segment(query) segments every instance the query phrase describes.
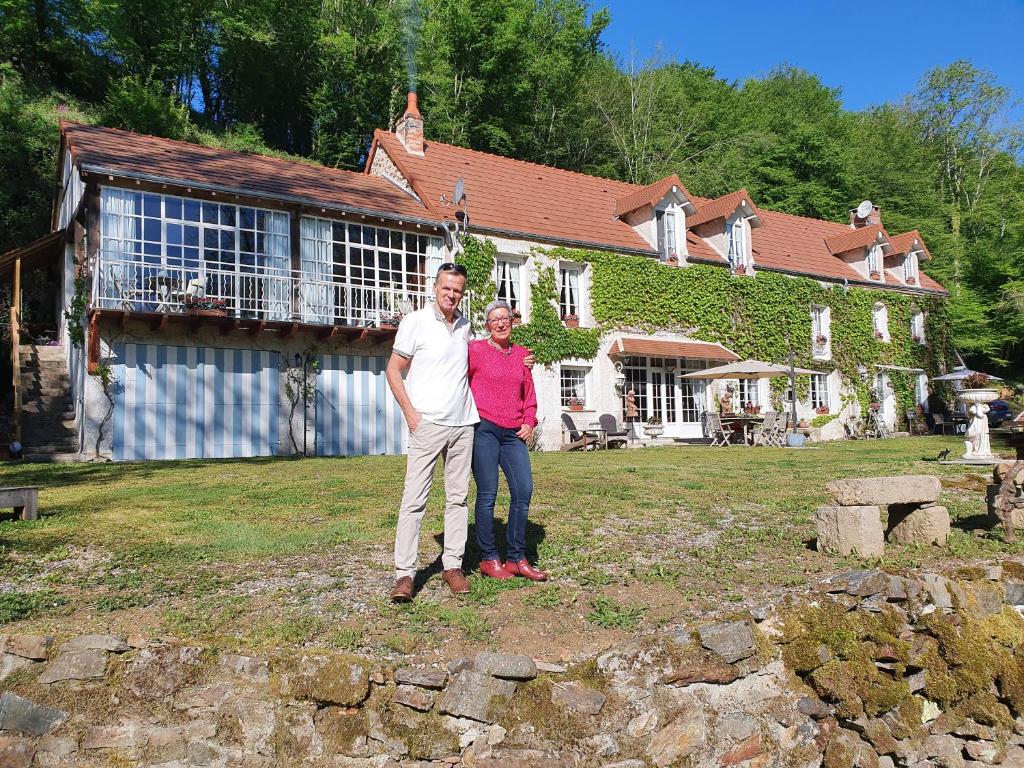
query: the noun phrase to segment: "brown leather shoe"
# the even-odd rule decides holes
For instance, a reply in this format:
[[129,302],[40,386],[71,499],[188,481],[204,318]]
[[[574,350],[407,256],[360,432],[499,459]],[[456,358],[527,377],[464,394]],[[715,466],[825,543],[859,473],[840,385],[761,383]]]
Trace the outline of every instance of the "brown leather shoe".
[[548,574],[530,565],[527,559],[516,562],[506,561],[504,565],[506,571],[515,576],[520,576],[528,579],[532,581],[546,581],[548,578]]
[[495,579],[503,580],[513,578],[513,575],[506,570],[499,559],[491,559],[481,561],[480,566],[480,571],[482,575]]
[[413,578],[408,576],[404,576],[397,579],[390,595],[391,602],[400,603],[410,602],[413,598]]
[[463,572],[460,568],[447,569],[443,571],[442,576],[444,580],[451,590],[453,594],[457,595],[468,594],[470,591],[470,586]]

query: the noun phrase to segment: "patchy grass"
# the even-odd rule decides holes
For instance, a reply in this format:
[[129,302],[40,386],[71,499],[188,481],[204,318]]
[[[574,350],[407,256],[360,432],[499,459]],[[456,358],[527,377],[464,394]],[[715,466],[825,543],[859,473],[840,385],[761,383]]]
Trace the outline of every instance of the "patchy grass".
[[[28,630],[145,632],[211,640],[226,648],[317,645],[384,655],[421,654],[445,645],[450,653],[486,644],[552,655],[620,639],[626,632],[711,611],[738,611],[764,600],[766,595],[798,588],[857,561],[823,556],[813,550],[815,507],[826,502],[825,482],[843,477],[921,473],[941,475],[954,526],[947,548],[888,546],[885,564],[900,567],[959,564],[1024,552],[1024,543],[1009,545],[985,520],[983,472],[934,462],[942,448],[960,449],[952,436],[829,444],[810,450],[684,447],[587,453],[533,454],[535,489],[528,533],[528,555],[553,575],[547,585],[487,580],[474,573],[479,558],[471,532],[466,562],[472,593],[456,601],[435,575],[426,580],[413,605],[395,608],[384,600],[392,578],[391,549],[405,463],[402,457],[271,459],[65,465],[4,465],[0,471],[2,485],[40,485],[40,521],[0,520],[0,623]],[[421,541],[421,563],[425,569],[441,550],[443,491],[439,481],[432,492]],[[504,487],[498,501],[499,518],[509,499]]]

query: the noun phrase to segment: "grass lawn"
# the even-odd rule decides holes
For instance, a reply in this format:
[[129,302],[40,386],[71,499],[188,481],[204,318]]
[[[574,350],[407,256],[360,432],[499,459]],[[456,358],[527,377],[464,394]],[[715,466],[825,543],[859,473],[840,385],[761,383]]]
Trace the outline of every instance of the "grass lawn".
[[[458,600],[449,596],[438,578],[440,545],[442,494],[437,482],[421,539],[421,564],[429,573],[414,604],[395,608],[384,600],[391,581],[391,550],[405,461],[402,457],[204,461],[63,465],[8,465],[0,468],[0,485],[40,485],[40,522],[0,521],[0,631],[47,631],[62,635],[90,631],[195,639],[229,649],[264,651],[296,645],[335,647],[386,657],[446,658],[477,647],[513,648],[553,660],[596,651],[638,629],[685,621],[699,614],[736,612],[774,599],[855,563],[821,555],[812,549],[814,508],[825,501],[824,483],[839,477],[925,473],[941,475],[955,527],[947,548],[888,547],[886,564],[898,568],[950,565],[1024,552],[1024,544],[1008,545],[984,521],[984,491],[989,472],[926,461],[947,446],[957,455],[962,445],[951,436],[828,444],[812,450],[682,447],[592,453],[534,454],[535,493],[528,539],[539,563],[555,576],[549,584],[499,583],[471,576],[472,595]],[[467,566],[472,572],[478,559],[471,529]]]

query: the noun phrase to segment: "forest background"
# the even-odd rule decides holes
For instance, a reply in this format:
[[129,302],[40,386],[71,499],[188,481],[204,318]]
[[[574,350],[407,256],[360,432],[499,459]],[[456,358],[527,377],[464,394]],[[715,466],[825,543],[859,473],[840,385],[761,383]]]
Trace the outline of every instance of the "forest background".
[[745,186],[760,207],[845,222],[850,207],[866,197],[882,206],[884,223],[891,233],[919,229],[934,259],[923,267],[950,290],[955,343],[968,363],[1016,377],[1024,376],[1024,128],[1011,118],[1014,96],[989,73],[962,59],[932,70],[902,102],[858,111],[843,109],[840,90],[827,87],[812,73],[787,65],[743,82],[727,81],[699,62],[617,60],[602,40],[610,14],[579,0],[0,0],[0,254],[47,233],[55,180],[58,119],[67,118],[246,151],[295,156],[335,167],[360,169],[374,129],[395,125],[410,85],[419,91],[427,138],[555,166],[644,184],[677,172],[692,193],[712,198]]

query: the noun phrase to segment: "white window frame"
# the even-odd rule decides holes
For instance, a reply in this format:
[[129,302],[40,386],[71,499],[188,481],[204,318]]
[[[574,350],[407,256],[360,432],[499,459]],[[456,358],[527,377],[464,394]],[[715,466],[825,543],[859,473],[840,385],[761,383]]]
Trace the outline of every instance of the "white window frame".
[[727,257],[731,267],[734,271],[741,267],[748,271],[753,265],[749,222],[743,217],[736,217],[728,226],[728,250]]
[[[506,301],[512,308],[514,312],[518,311],[521,317],[525,317],[525,297],[524,284],[525,265],[522,260],[513,257],[503,256],[498,256],[495,261],[493,278],[496,286],[495,298]],[[509,297],[508,292],[509,287],[514,291],[514,298]],[[501,296],[503,285],[505,289],[505,296]]]
[[[655,216],[655,228],[656,244],[659,251],[659,257],[661,261],[666,261],[673,256],[681,260],[683,256],[680,240],[680,234],[682,227],[682,211],[675,205],[664,208],[656,209]],[[672,232],[669,231],[669,222],[672,222]]]
[[558,267],[557,284],[559,311],[560,317],[564,319],[567,315],[574,314],[581,324],[583,323],[585,302],[585,283],[584,279],[585,271],[583,265],[571,263],[560,263]]
[[[737,379],[735,392],[736,396],[736,401],[733,405],[737,412],[742,412],[748,402],[755,406],[761,406],[761,388],[759,379]],[[745,393],[748,397],[743,397]]]
[[883,253],[881,244],[876,243],[868,247],[866,263],[869,279],[872,272],[877,272],[879,275],[878,281],[884,280],[883,267]]
[[917,343],[921,345],[926,345],[925,326],[925,313],[919,309],[914,309],[911,313],[911,317],[910,332],[912,340],[917,336]]
[[928,399],[929,395],[928,384],[928,376],[924,373],[919,373],[917,377],[916,386],[916,394],[917,404],[921,406],[926,414],[928,411]]
[[919,269],[919,259],[917,251],[912,251],[905,256],[903,268],[904,268],[904,282],[910,284],[918,284],[920,280]]
[[810,395],[811,405],[816,411],[820,408],[827,408],[831,412],[831,404],[829,374],[812,374],[810,377]]
[[[811,305],[811,320],[812,324],[811,339],[812,351],[814,359],[827,360],[831,359],[831,316],[830,307],[822,305]],[[822,345],[818,341],[818,336],[824,336],[826,340]]]
[[[591,368],[586,366],[570,365],[561,365],[559,369],[559,396],[560,407],[564,410],[569,410],[568,397],[580,397],[583,401],[583,410],[589,410],[591,406],[590,394],[591,390]],[[583,390],[583,396],[578,395],[578,384],[572,394],[567,393],[564,377],[566,373],[579,374]]]
[[890,343],[891,339],[889,330],[888,313],[886,305],[882,302],[876,302],[872,309],[872,315],[873,331],[876,338],[883,343]]

